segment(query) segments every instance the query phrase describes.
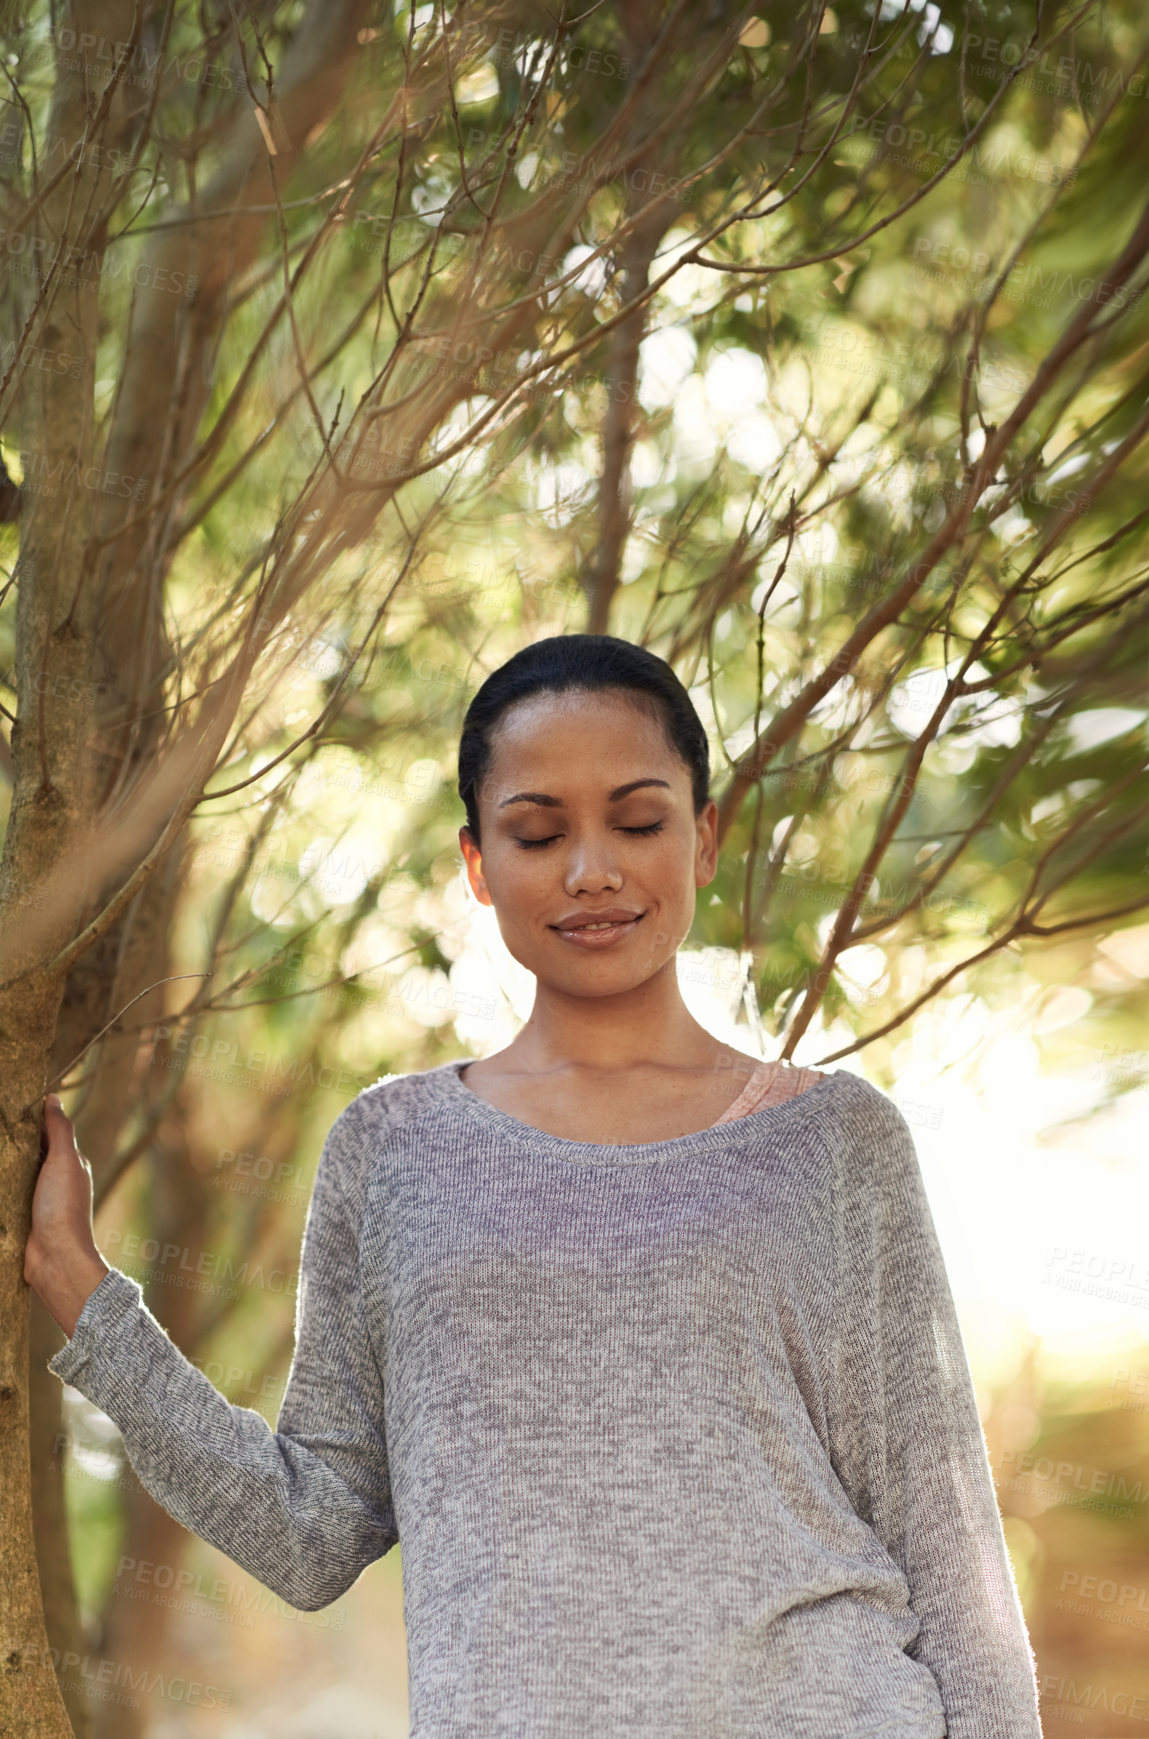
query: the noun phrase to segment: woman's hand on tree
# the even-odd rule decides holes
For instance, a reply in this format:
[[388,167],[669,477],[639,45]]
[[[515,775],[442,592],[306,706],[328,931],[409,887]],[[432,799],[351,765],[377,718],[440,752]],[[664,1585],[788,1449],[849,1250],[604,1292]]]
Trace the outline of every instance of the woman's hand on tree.
[[46,1096],[43,1111],[44,1154],[37,1179],[32,1206],[32,1226],[25,1253],[24,1277],[69,1339],[87,1298],[110,1268],[96,1247],[93,1228],[93,1188],[90,1163],[78,1151],[73,1126],[56,1094]]

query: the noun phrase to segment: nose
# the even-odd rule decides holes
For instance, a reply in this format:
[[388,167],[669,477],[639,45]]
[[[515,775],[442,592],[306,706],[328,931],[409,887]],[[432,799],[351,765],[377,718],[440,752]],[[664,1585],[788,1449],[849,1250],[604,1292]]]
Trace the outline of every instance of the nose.
[[567,852],[564,868],[564,891],[572,898],[581,893],[594,895],[607,891],[616,891],[622,886],[623,876],[614,858],[613,841],[609,836],[586,835],[572,840]]

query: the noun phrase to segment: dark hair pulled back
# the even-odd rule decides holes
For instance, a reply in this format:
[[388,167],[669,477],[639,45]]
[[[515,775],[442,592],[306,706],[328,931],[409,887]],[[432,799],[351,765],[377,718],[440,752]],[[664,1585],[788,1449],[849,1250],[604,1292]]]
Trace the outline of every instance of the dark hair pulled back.
[[669,741],[690,772],[694,811],[697,816],[709,798],[709,749],[705,731],[686,689],[670,665],[651,651],[612,635],[570,634],[544,638],[520,650],[488,676],[472,698],[465,715],[458,752],[458,788],[472,836],[479,842],[478,792],[487,774],[492,754],[492,732],[499,719],[512,705],[540,693],[619,691],[662,726]]

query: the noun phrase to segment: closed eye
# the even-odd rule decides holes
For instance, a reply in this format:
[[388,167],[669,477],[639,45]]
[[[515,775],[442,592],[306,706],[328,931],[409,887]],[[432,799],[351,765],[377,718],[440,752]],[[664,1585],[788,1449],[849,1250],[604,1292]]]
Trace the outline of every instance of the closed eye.
[[[634,836],[645,836],[654,834],[662,830],[664,822],[660,820],[640,827],[624,827],[619,830]],[[517,838],[516,843],[524,849],[534,849],[548,845],[561,836],[556,835],[537,839],[527,839]]]

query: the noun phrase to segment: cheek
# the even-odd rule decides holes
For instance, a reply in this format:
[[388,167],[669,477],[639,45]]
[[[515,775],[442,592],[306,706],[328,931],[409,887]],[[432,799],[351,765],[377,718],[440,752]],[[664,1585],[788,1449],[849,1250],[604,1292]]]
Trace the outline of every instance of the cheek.
[[660,843],[655,869],[661,885],[670,893],[692,894],[694,890],[695,838],[693,831],[688,835],[681,833]]
[[499,900],[507,900],[508,906],[520,905],[547,886],[554,870],[548,870],[543,860],[547,853],[532,853],[513,846],[501,852],[493,869],[495,898]]

